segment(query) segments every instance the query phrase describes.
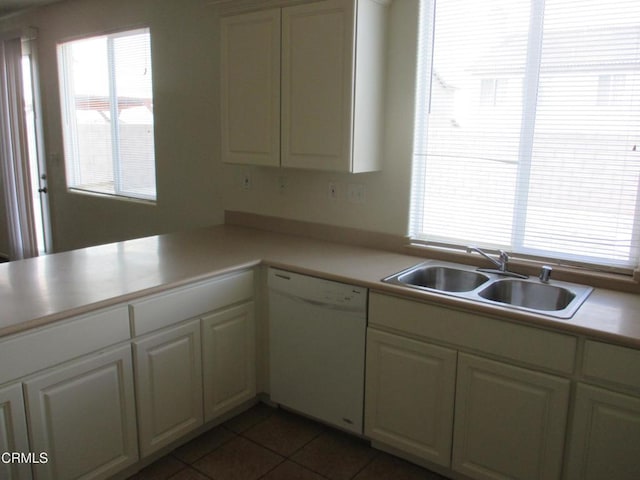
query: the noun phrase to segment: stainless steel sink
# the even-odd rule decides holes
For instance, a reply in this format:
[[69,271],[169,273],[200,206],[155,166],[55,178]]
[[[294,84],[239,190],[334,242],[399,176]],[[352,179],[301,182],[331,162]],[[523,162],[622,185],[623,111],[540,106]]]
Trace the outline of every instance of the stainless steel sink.
[[423,265],[398,276],[397,280],[401,284],[427,288],[437,290],[451,292],[461,292],[472,291],[489,280],[489,276],[473,271],[439,265],[431,266],[427,265]]
[[487,304],[493,304],[566,319],[572,317],[593,289],[587,286],[552,280],[544,284],[538,278],[525,279],[506,278],[498,274],[479,272],[472,266],[447,262],[428,261],[383,279],[384,282],[476,301]]
[[481,298],[501,303],[533,309],[548,311],[556,311],[566,309],[576,297],[576,294],[566,288],[553,285],[549,285],[520,280],[497,280],[478,293]]

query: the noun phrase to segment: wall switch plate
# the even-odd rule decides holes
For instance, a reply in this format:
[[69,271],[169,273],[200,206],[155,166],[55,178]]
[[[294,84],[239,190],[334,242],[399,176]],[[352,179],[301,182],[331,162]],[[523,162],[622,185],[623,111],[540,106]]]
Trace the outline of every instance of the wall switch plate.
[[359,204],[364,204],[366,199],[365,197],[366,193],[365,184],[348,184],[347,193],[348,201],[352,203]]
[[249,172],[244,172],[242,178],[242,186],[244,190],[248,190],[251,189],[251,176]]
[[284,194],[287,188],[287,177],[285,176],[279,176],[278,179],[278,190],[280,194]]
[[328,198],[331,200],[337,200],[338,196],[338,191],[337,184],[334,182],[329,182],[328,187]]

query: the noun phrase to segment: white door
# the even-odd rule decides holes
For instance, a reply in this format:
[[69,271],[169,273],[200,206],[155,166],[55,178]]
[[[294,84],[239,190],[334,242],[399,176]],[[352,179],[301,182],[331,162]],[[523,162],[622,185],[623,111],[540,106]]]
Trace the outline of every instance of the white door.
[[562,462],[570,384],[569,380],[465,354],[459,354],[452,468],[472,478],[485,479],[551,480],[560,478]]
[[280,8],[235,16],[221,18],[221,93],[222,157],[224,162],[270,166],[280,166]]
[[328,0],[320,2],[284,8],[282,14],[282,166],[288,167],[340,171],[349,171],[351,167],[354,48],[354,0]]
[[49,194],[46,164],[40,95],[38,61],[35,38],[23,44],[24,48],[22,65],[27,128],[28,153],[32,186],[35,227],[39,253],[51,253],[53,248],[49,201]]
[[152,334],[134,342],[134,352],[136,371],[136,383],[137,405],[141,456],[145,457],[203,424],[200,328],[200,320],[193,321]]
[[254,306],[253,301],[242,305],[207,316],[202,319],[203,369],[205,423],[256,396],[256,383],[255,366],[256,356]]
[[567,478],[571,480],[598,480],[602,479],[633,480],[640,478],[640,398],[622,394],[583,384],[578,384],[577,388],[572,431],[570,439],[567,469]]
[[[22,389],[22,384],[18,383],[0,389],[0,454],[15,453],[29,453],[29,447],[27,433],[27,428]],[[8,480],[23,480],[31,478],[31,469],[29,463],[9,462],[4,459],[0,464],[0,478]]]
[[365,402],[365,434],[370,438],[416,456],[446,467],[450,467],[457,351],[381,332],[369,328],[367,335],[367,358]]
[[63,480],[80,478],[87,479],[107,478],[138,460],[133,379],[130,345],[126,345],[109,351],[84,358],[62,367],[57,368],[25,382],[32,452],[48,452],[49,462],[34,465],[34,472],[37,479]]

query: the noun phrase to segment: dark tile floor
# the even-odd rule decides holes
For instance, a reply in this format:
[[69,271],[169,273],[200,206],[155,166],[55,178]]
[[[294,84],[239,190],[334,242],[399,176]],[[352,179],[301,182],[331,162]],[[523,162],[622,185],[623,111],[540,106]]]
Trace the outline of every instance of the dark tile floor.
[[160,480],[302,480],[444,480],[442,476],[372,448],[365,441],[296,415],[261,403],[223,424],[210,430],[129,478],[137,480],[147,479]]

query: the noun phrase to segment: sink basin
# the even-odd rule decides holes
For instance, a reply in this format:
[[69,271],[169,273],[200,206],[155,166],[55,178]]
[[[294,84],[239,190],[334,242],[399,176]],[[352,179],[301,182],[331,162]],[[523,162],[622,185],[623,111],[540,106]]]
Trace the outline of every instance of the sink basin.
[[516,306],[546,311],[555,311],[565,309],[576,297],[575,293],[567,289],[562,287],[530,282],[519,280],[505,280],[497,280],[479,292],[479,296],[485,299]]
[[489,276],[473,271],[445,266],[432,266],[424,265],[419,266],[397,276],[397,282],[405,285],[421,287],[448,292],[463,292],[472,291],[489,280]]
[[479,272],[472,266],[447,262],[427,261],[383,279],[384,282],[425,291],[429,291],[487,304],[499,305],[563,319],[571,318],[586,299],[593,289],[588,286],[552,280],[544,284],[537,278],[524,279],[508,278],[497,272],[491,273]]

